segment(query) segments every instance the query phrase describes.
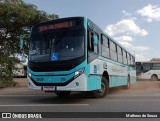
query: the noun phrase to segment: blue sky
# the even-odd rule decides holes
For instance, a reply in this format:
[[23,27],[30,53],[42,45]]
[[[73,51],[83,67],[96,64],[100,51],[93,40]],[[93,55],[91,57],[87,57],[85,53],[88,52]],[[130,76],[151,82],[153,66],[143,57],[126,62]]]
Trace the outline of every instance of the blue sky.
[[85,16],[89,18],[97,24],[103,30],[109,34],[114,38],[121,44],[124,46],[133,53],[135,53],[136,59],[136,61],[142,61],[149,60],[153,58],[160,58],[160,36],[159,32],[160,24],[160,1],[158,0],[109,0],[55,0],[23,0],[27,3],[31,3],[37,6],[39,10],[42,10],[50,14],[54,13],[55,14],[59,15],[60,18],[75,16]]

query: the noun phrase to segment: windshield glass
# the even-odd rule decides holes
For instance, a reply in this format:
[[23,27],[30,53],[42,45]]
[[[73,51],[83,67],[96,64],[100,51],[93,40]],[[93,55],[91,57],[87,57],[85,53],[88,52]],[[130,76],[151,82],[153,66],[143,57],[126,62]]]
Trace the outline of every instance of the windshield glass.
[[42,32],[32,33],[30,42],[29,57],[29,61],[36,61],[40,62],[45,61],[59,61],[68,60],[76,58],[81,57],[84,55],[84,31],[80,30],[81,29],[73,30],[64,29],[62,30],[57,30],[59,31],[51,30],[44,31]]
[[142,72],[142,67],[141,63],[136,63],[136,73],[138,74]]

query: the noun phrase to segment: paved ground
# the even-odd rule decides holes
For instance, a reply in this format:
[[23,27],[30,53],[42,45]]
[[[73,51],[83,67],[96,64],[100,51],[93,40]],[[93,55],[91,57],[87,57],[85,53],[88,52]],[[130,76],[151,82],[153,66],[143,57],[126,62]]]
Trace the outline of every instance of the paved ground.
[[[141,80],[136,82],[136,84],[133,84],[129,90],[122,88],[124,87],[112,88],[110,89],[110,93],[104,98],[98,99],[94,99],[87,93],[72,93],[71,97],[67,98],[61,98],[57,97],[54,93],[45,93],[41,91],[29,90],[27,87],[26,79],[24,78],[16,78],[15,81],[20,84],[19,85],[18,87],[2,89],[0,89],[0,111],[11,112],[11,111],[24,112],[31,112],[29,111],[36,112],[160,112],[160,81],[148,81],[150,80],[145,81]],[[89,120],[95,121],[98,119],[86,119]],[[70,121],[75,119],[64,119]],[[76,119],[76,121],[79,121],[83,119],[81,119]],[[58,119],[61,120],[65,120],[63,119]],[[133,119],[136,120],[140,120],[138,119]],[[110,119],[110,121],[114,120]]]

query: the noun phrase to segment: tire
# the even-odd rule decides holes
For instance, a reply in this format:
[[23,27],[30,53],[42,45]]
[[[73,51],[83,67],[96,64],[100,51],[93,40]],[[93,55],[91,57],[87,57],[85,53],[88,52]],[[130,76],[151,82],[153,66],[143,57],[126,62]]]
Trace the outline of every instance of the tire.
[[151,78],[152,81],[158,81],[158,79],[157,75],[152,75]]
[[68,97],[71,93],[71,91],[56,91],[55,94],[60,97]]
[[92,94],[94,98],[103,98],[104,97],[108,94],[109,90],[109,84],[106,78],[102,77],[101,85],[101,89],[99,90],[93,91]]
[[130,77],[128,75],[127,85],[125,85],[125,89],[129,89],[130,87]]

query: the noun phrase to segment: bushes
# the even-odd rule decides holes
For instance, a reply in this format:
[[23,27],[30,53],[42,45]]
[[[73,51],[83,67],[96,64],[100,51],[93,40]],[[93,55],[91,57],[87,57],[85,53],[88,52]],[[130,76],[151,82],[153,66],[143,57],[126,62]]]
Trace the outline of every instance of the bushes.
[[15,82],[13,80],[13,73],[12,71],[14,67],[15,63],[16,62],[18,61],[14,58],[8,57],[8,56],[1,53],[0,54],[0,88],[8,87],[13,86],[15,86]]

